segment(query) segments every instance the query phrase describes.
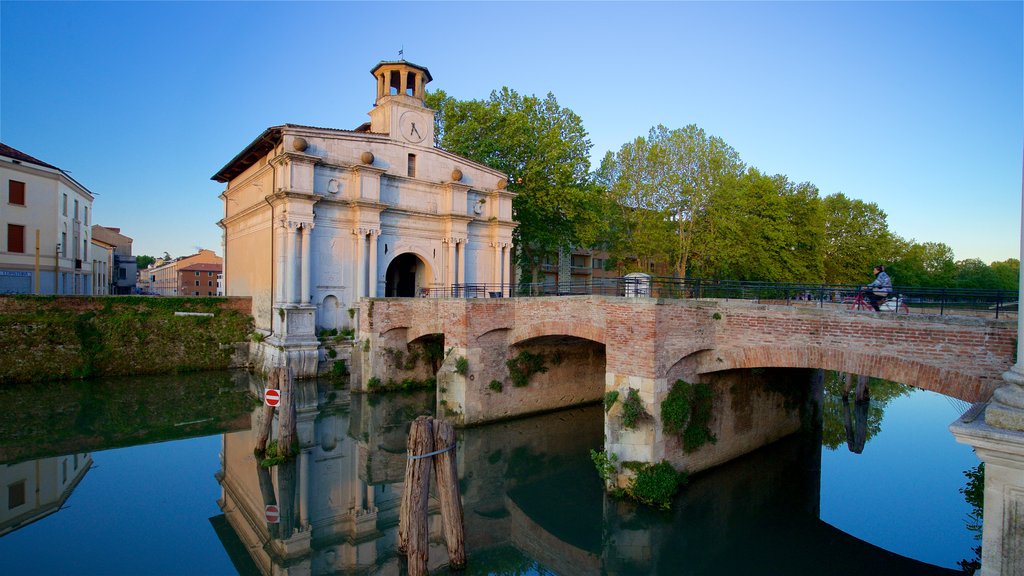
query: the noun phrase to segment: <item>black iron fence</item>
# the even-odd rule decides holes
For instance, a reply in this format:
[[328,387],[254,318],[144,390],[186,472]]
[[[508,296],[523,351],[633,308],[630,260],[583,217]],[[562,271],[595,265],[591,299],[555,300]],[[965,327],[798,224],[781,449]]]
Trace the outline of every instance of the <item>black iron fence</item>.
[[[827,308],[871,311],[870,297],[866,297],[860,285],[783,283],[654,277],[624,277],[561,283],[504,284],[469,283],[421,288],[418,296],[434,298],[500,298],[546,296],[597,295],[641,298],[743,300],[772,304],[799,305]],[[882,313],[992,316],[998,318],[1017,311],[1019,292],[1003,290],[933,288],[896,286],[891,294],[880,303]]]

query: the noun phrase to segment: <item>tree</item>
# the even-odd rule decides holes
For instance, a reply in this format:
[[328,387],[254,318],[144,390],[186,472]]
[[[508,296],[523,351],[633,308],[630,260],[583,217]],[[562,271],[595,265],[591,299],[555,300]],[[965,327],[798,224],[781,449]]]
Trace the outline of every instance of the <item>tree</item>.
[[711,136],[694,124],[673,131],[660,124],[652,128],[646,138],[640,137],[626,144],[613,156],[606,156],[600,171],[607,186],[610,180],[610,198],[621,207],[620,211],[633,223],[624,225],[641,237],[625,238],[627,242],[619,247],[619,253],[635,253],[638,265],[648,260],[665,258],[678,277],[685,277],[691,256],[709,252],[709,247],[702,243],[703,239],[713,237],[715,196],[724,186],[734,182],[743,169],[738,153],[720,138]]
[[1011,258],[1004,261],[991,263],[990,267],[996,275],[996,284],[993,288],[1008,290],[1019,290],[1020,268],[1020,264],[1019,260]]
[[590,183],[589,170],[590,141],[578,115],[559,104],[551,92],[542,99],[532,95],[525,96],[504,86],[491,94],[487,100],[457,100],[440,91],[427,93],[426,104],[437,111],[435,118],[435,145],[504,172],[509,178],[508,189],[517,194],[513,202],[513,216],[518,224],[514,234],[519,263],[534,279],[545,256],[554,255],[573,246],[591,246],[604,236],[605,227],[600,190]]
[[146,269],[149,265],[154,263],[157,259],[155,257],[147,255],[137,255],[136,258],[137,268],[140,270]]
[[885,212],[875,204],[849,198],[840,192],[823,198],[825,230],[824,263],[824,282],[832,284],[864,284],[870,277],[873,266],[884,263],[891,256],[894,239],[888,229]]

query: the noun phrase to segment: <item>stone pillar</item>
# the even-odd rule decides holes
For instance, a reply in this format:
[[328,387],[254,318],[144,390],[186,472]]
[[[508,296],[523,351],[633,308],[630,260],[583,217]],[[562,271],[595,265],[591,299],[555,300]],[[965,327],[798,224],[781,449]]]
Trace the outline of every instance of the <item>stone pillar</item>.
[[501,289],[500,285],[502,280],[501,275],[502,245],[498,242],[493,243],[494,251],[494,260],[492,276],[492,283],[498,286],[500,291]]
[[363,277],[364,271],[364,254],[365,238],[361,229],[355,229],[353,232],[356,244],[355,249],[355,272],[354,276],[355,282],[355,287],[353,293],[355,302],[364,295],[363,289],[364,283]]
[[377,297],[378,280],[377,275],[377,247],[379,236],[376,230],[370,230],[369,235],[369,271],[368,278],[369,282],[368,291],[368,296],[372,298]]
[[284,302],[287,304],[292,304],[296,302],[295,292],[296,274],[296,236],[299,231],[296,225],[289,221],[287,224],[285,248],[284,273]]
[[447,252],[448,252],[446,276],[446,281],[451,291],[450,296],[455,296],[454,286],[457,282],[456,269],[456,244],[454,238],[447,238],[448,248]]
[[301,276],[300,301],[303,304],[309,304],[311,295],[310,283],[311,267],[311,259],[310,255],[311,247],[311,231],[313,227],[313,223],[304,223],[301,228],[301,258],[300,265],[301,269],[300,278]]
[[281,221],[275,228],[274,233],[274,301],[276,305],[285,302],[285,265],[286,243],[286,222]]
[[460,239],[457,244],[458,261],[457,264],[457,283],[461,284],[465,284],[465,257],[466,239]]

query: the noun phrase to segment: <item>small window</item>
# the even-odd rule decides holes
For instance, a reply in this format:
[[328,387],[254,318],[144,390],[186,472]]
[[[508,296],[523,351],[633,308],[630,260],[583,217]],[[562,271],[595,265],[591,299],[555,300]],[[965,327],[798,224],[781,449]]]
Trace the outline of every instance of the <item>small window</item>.
[[208,287],[212,287],[213,284],[212,281],[208,281],[207,283]]
[[61,254],[62,258],[67,256],[67,233],[62,231]]
[[10,180],[9,183],[9,204],[25,206],[25,183],[20,181]]
[[63,194],[63,215],[66,216],[68,215],[68,198],[67,193]]
[[26,500],[25,481],[23,480],[9,485],[8,488],[8,509],[13,509],[25,504]]
[[208,274],[209,277],[212,277],[213,276],[213,272],[211,271],[209,271]]
[[199,286],[200,285],[200,281],[199,280],[195,280],[195,286]]
[[201,294],[197,291],[195,291],[194,294],[194,296],[198,296]]
[[89,225],[89,207],[85,205],[84,210],[84,221],[85,225]]
[[8,224],[7,237],[7,248],[8,252],[17,253],[25,253],[25,248],[24,233],[25,227],[22,225],[12,224]]
[[408,154],[408,177],[416,177],[416,154]]
[[79,202],[76,198],[76,200],[74,200],[74,208],[73,219],[77,219],[79,214]]

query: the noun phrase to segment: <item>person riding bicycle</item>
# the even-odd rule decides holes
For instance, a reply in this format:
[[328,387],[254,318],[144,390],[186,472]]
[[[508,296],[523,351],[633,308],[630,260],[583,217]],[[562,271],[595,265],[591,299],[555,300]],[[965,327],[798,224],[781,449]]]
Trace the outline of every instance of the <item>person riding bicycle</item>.
[[874,281],[868,285],[863,287],[862,292],[875,311],[880,311],[880,304],[884,302],[889,296],[892,291],[892,283],[890,278],[885,271],[884,266],[879,265],[874,267],[873,272],[876,275]]

